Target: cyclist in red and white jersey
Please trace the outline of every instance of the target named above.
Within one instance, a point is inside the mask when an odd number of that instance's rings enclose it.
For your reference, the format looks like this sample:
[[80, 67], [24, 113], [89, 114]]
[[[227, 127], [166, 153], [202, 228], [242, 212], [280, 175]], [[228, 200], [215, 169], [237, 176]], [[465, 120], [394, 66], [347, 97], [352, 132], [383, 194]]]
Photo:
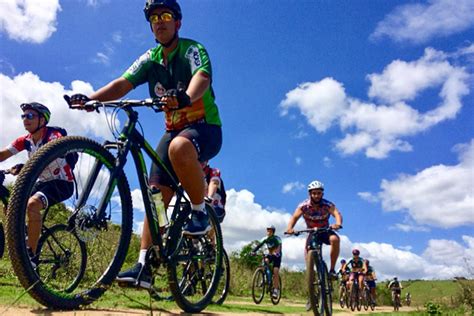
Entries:
[[[63, 201], [72, 196], [74, 189], [74, 181], [71, 167], [64, 158], [54, 160], [41, 174], [39, 180], [34, 186], [32, 195], [28, 201], [27, 207], [28, 221], [28, 236], [27, 245], [29, 248], [30, 255], [35, 253], [41, 230], [41, 210]], [[41, 146], [52, 140], [65, 136], [65, 130], [60, 128], [47, 126], [51, 116], [50, 110], [45, 106], [37, 102], [21, 103], [20, 107], [23, 112], [22, 117], [24, 126], [28, 134], [18, 138], [5, 148], [0, 151], [0, 162], [6, 160], [24, 150], [27, 150], [29, 159]], [[20, 172], [22, 165], [20, 164], [12, 168], [12, 174], [16, 175]]]
[[[329, 227], [336, 230], [342, 227], [342, 217], [335, 204], [323, 198], [324, 192], [324, 184], [317, 180], [310, 183], [307, 188], [309, 194], [309, 198], [300, 203], [296, 209], [288, 224], [287, 231], [288, 235], [294, 233], [294, 226], [302, 215], [308, 228], [324, 228]], [[329, 232], [320, 236], [324, 244], [331, 245], [330, 256], [330, 273], [331, 278], [337, 278], [335, 271], [335, 265], [339, 255], [340, 243], [340, 239], [338, 235], [332, 231]], [[329, 218], [332, 215], [335, 219], [337, 223], [329, 225]], [[305, 246], [305, 256], [307, 250]], [[310, 236], [308, 236], [309, 241]]]
[[222, 223], [225, 216], [226, 190], [225, 192], [224, 183], [222, 179], [220, 170], [218, 168], [214, 168], [210, 166], [207, 160], [201, 163], [203, 168], [206, 184], [205, 194], [212, 204], [220, 223]]

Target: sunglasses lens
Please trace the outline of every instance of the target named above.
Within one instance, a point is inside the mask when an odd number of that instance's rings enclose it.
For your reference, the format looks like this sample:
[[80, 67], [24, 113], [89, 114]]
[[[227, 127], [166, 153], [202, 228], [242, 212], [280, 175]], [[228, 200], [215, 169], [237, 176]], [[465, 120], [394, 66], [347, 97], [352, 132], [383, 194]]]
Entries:
[[173, 17], [173, 14], [168, 12], [164, 12], [158, 15], [158, 14], [151, 15], [149, 19], [151, 23], [158, 23], [159, 20], [166, 22], [172, 21]]
[[173, 19], [173, 15], [171, 13], [165, 12], [161, 14], [161, 18], [164, 22], [168, 22], [172, 20]]
[[157, 23], [159, 19], [158, 15], [151, 15], [149, 19], [151, 23]]
[[21, 117], [22, 119], [26, 119], [25, 118], [29, 120], [32, 120], [35, 116], [35, 115], [31, 113], [26, 113], [28, 114], [22, 114]]

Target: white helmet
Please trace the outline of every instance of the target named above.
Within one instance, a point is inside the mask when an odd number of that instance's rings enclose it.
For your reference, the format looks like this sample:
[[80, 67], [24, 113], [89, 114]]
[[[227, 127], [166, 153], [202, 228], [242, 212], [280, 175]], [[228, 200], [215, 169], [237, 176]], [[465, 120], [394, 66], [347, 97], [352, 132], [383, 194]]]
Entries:
[[310, 190], [317, 189], [324, 190], [324, 184], [321, 182], [317, 180], [315, 180], [316, 181], [312, 181], [310, 184], [309, 183], [307, 187], [308, 191], [312, 191]]
[[274, 233], [276, 229], [274, 225], [269, 225], [268, 227], [267, 225], [267, 230], [273, 230]]

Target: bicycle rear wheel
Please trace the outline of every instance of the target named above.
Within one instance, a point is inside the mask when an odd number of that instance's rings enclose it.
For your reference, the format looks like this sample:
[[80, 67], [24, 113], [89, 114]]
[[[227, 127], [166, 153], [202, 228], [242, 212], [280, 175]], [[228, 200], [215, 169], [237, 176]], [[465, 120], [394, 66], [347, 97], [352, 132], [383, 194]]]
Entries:
[[309, 299], [311, 307], [315, 316], [324, 315], [324, 300], [325, 298], [323, 281], [319, 273], [320, 270], [319, 265], [320, 266], [318, 254], [315, 250], [310, 250], [307, 254], [307, 269], [308, 277], [309, 295]]
[[66, 225], [58, 224], [50, 228], [45, 230], [39, 240], [34, 262], [37, 264], [36, 271], [43, 283], [46, 283], [57, 291], [69, 293], [73, 291], [78, 285], [84, 276], [87, 264], [87, 255], [86, 244], [78, 238], [75, 234], [68, 230]]
[[[101, 296], [114, 280], [124, 260], [130, 240], [133, 221], [131, 196], [127, 180], [122, 170], [115, 170], [115, 160], [112, 153], [96, 142], [83, 137], [69, 136], [52, 141], [41, 148], [26, 164], [18, 177], [12, 192], [7, 219], [7, 235], [13, 269], [23, 287], [29, 289], [29, 294], [40, 303], [48, 307], [58, 309], [74, 309], [91, 303]], [[74, 169], [76, 184], [74, 194], [53, 206], [49, 205], [46, 211], [42, 211], [43, 224], [50, 227], [60, 224], [67, 226], [67, 230], [79, 238], [86, 246], [88, 260], [84, 274], [79, 283], [72, 288], [57, 286], [52, 278], [43, 278], [38, 275], [32, 265], [27, 251], [26, 232], [25, 227], [27, 223], [27, 202], [34, 192], [36, 183], [40, 180], [44, 172], [68, 172], [64, 163], [66, 154], [77, 153], [78, 159]], [[64, 188], [54, 183], [48, 188], [59, 194]], [[105, 213], [99, 214], [97, 210], [102, 201], [105, 206]]]
[[267, 284], [266, 284], [264, 268], [260, 267], [255, 270], [252, 281], [252, 297], [253, 299], [256, 304], [260, 304], [263, 299], [265, 292]]
[[219, 285], [216, 291], [217, 298], [214, 303], [220, 305], [222, 305], [226, 298], [229, 292], [230, 282], [231, 271], [230, 270], [230, 262], [227, 253], [224, 248], [223, 253], [223, 257], [222, 274], [219, 283]]
[[187, 236], [182, 234], [182, 222], [177, 221], [174, 226], [170, 227], [170, 236], [168, 240], [178, 241], [176, 250], [171, 256], [168, 266], [168, 277], [170, 289], [178, 306], [186, 312], [191, 313], [196, 313], [201, 311], [209, 305], [216, 291], [221, 275], [222, 268], [223, 246], [222, 234], [219, 222], [212, 207], [206, 203], [206, 210], [209, 216], [212, 234], [208, 233], [201, 236]]

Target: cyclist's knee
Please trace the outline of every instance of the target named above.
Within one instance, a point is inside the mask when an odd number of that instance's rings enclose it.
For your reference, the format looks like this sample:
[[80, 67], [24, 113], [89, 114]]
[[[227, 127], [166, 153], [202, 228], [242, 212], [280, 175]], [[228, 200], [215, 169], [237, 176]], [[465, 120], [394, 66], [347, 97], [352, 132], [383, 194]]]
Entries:
[[40, 198], [35, 195], [31, 197], [30, 196], [27, 206], [28, 214], [36, 215], [34, 214], [40, 214], [41, 209], [45, 208], [44, 207], [44, 202]]
[[197, 161], [198, 157], [197, 151], [192, 141], [184, 137], [178, 136], [171, 141], [168, 150], [169, 156], [171, 161], [175, 163], [184, 163], [191, 160], [193, 161]]
[[333, 236], [332, 234], [329, 238], [330, 243], [335, 245], [339, 245], [340, 241], [340, 240], [339, 236], [334, 234]]

